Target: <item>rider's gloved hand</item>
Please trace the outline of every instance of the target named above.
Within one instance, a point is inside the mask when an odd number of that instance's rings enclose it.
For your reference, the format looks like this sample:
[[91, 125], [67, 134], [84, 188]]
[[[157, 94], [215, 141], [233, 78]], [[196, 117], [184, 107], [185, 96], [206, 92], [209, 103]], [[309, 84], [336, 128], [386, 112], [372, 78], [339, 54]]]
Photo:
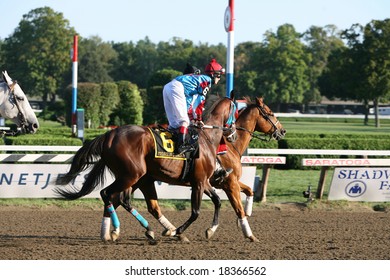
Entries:
[[204, 126], [204, 124], [202, 120], [197, 120], [196, 122], [196, 126], [199, 128], [203, 128]]

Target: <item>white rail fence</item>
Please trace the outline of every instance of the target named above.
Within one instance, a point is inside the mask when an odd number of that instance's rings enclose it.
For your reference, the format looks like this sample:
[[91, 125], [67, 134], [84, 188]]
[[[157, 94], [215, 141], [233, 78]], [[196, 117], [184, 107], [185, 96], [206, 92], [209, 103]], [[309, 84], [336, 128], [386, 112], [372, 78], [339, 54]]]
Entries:
[[[49, 197], [53, 195], [48, 193], [50, 185], [58, 174], [66, 172], [69, 166], [70, 161], [80, 146], [22, 146], [0, 145], [0, 151], [5, 152], [0, 154], [0, 197], [17, 197], [27, 189], [27, 197]], [[340, 155], [355, 156], [360, 157], [355, 159], [335, 158], [302, 158], [302, 166], [321, 166], [321, 172], [316, 193], [316, 197], [320, 199], [323, 194], [326, 176], [329, 167], [344, 166], [390, 166], [390, 159], [385, 158], [373, 159], [367, 158], [370, 156], [390, 157], [390, 151], [386, 150], [330, 150], [308, 149], [247, 149], [247, 155], [242, 157], [241, 161], [244, 167], [243, 177], [241, 181], [255, 189], [256, 200], [266, 201], [266, 197], [268, 181], [272, 167], [276, 164], [286, 164], [286, 159], [285, 155], [315, 155], [319, 156], [330, 155]], [[177, 186], [170, 186], [171, 194], [162, 192], [158, 193], [160, 198], [181, 199], [188, 199], [190, 196], [190, 189]], [[256, 174], [256, 165], [262, 165], [262, 173], [261, 180]], [[82, 184], [85, 174], [80, 174], [79, 178], [74, 183], [75, 186]], [[135, 192], [135, 198], [142, 198], [142, 194]], [[225, 193], [219, 192], [222, 199], [226, 199]], [[159, 189], [165, 183], [157, 182]], [[98, 197], [97, 191], [90, 197]]]
[[[368, 156], [378, 156], [385, 157], [390, 156], [390, 150], [333, 150], [311, 149], [248, 149], [248, 155], [258, 154], [273, 155], [315, 155], [320, 156], [329, 155], [352, 156], [363, 157], [361, 158], [352, 159], [340, 158], [302, 158], [302, 166], [321, 166], [321, 171], [316, 194], [316, 198], [321, 199], [323, 194], [327, 172], [329, 167], [344, 166], [390, 166], [390, 159], [385, 158], [381, 159], [369, 159]], [[271, 164], [263, 164], [263, 175], [260, 184], [259, 190], [256, 194], [259, 201], [266, 201], [266, 196], [268, 180]]]

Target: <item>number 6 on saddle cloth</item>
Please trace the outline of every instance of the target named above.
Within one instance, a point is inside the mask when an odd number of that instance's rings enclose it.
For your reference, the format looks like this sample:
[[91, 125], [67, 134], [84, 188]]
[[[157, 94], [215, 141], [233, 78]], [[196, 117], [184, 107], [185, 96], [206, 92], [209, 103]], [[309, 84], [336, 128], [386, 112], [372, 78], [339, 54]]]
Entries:
[[190, 145], [194, 148], [192, 152], [186, 153], [181, 153], [183, 154], [176, 153], [175, 144], [175, 138], [177, 138], [176, 134], [163, 128], [152, 128], [154, 129], [148, 127], [153, 137], [155, 145], [155, 158], [166, 158], [184, 160], [188, 159], [188, 156], [194, 157], [198, 158], [198, 132], [191, 127], [189, 130], [190, 138]]
[[163, 128], [148, 128], [153, 136], [155, 147], [155, 158], [161, 158], [177, 160], [184, 160], [185, 162], [182, 172], [181, 176], [181, 180], [184, 180], [189, 172], [193, 162], [193, 159], [199, 157], [198, 132], [194, 128], [190, 128], [189, 131], [190, 139], [189, 143], [193, 148], [192, 150], [184, 153], [176, 153], [175, 144], [176, 144], [174, 140], [177, 136], [177, 135]]

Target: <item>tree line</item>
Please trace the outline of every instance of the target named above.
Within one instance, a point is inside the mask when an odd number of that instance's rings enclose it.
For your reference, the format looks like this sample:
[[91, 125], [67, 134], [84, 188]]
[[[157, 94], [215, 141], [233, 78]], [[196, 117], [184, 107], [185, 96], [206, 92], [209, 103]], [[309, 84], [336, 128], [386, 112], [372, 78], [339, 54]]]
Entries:
[[[361, 101], [368, 107], [371, 102], [377, 107], [381, 103], [389, 103], [390, 91], [390, 19], [374, 20], [364, 25], [353, 23], [349, 29], [339, 30], [333, 24], [323, 27], [313, 26], [303, 33], [297, 32], [292, 24], [285, 24], [278, 27], [276, 32], [268, 31], [264, 34], [262, 41], [240, 43], [235, 48], [234, 88], [236, 96], [245, 96], [252, 97], [263, 96], [268, 104], [277, 112], [282, 104], [300, 104], [301, 111], [305, 112], [309, 104], [320, 103], [321, 96]], [[173, 78], [182, 72], [187, 62], [201, 69], [214, 57], [222, 64], [226, 64], [226, 46], [222, 44], [212, 45], [205, 43], [195, 44], [191, 41], [179, 38], [173, 38], [167, 42], [152, 43], [148, 37], [137, 42], [105, 42], [97, 36], [86, 38], [79, 36], [79, 60], [78, 77], [81, 105], [90, 110], [88, 117], [93, 119], [93, 126], [114, 124], [118, 125], [131, 122], [146, 124], [166, 121], [162, 103], [162, 87]], [[15, 30], [8, 38], [0, 39], [0, 60], [2, 68], [8, 70], [12, 77], [17, 77], [28, 95], [39, 97], [45, 103], [46, 117], [52, 117], [52, 113], [70, 115], [68, 104], [72, 72], [70, 53], [73, 42], [73, 36], [78, 33], [62, 15], [48, 7], [33, 9], [22, 18]], [[221, 83], [213, 90], [214, 94], [225, 95], [225, 84]], [[379, 118], [376, 123], [379, 127]]]

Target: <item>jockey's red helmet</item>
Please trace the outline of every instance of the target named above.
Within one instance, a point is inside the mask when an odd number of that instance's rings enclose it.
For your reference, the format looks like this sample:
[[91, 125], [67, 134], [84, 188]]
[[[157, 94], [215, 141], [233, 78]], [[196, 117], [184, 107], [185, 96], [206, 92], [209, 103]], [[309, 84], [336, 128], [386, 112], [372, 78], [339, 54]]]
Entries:
[[208, 65], [206, 65], [204, 72], [208, 75], [212, 77], [220, 75], [225, 74], [225, 69], [214, 59], [212, 59]]

